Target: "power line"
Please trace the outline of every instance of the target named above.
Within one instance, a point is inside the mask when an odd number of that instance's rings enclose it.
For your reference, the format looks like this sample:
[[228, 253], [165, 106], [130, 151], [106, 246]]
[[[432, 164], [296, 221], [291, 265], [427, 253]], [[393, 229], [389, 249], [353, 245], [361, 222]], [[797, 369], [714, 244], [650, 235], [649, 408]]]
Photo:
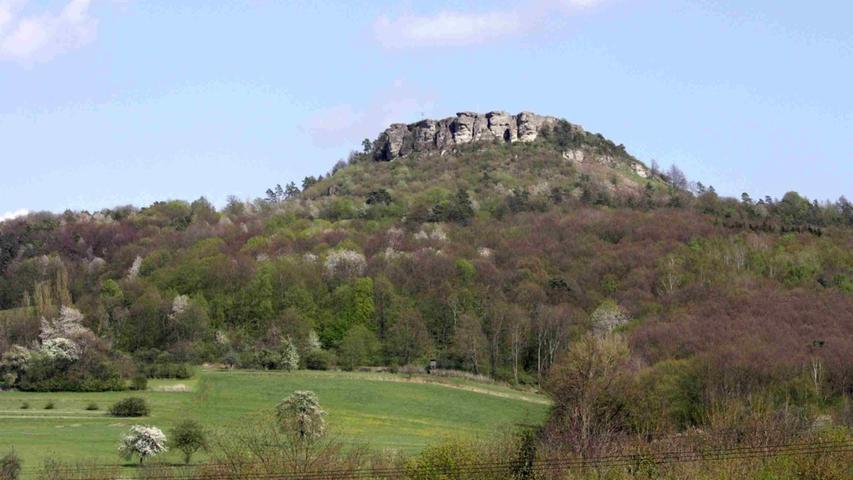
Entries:
[[[204, 474], [190, 472], [162, 475], [146, 474], [145, 479], [208, 480], [226, 479], [238, 474], [241, 479], [253, 480], [324, 479], [338, 479], [342, 480], [381, 477], [393, 477], [419, 470], [438, 473], [475, 474], [500, 473], [523, 467], [533, 471], [550, 471], [576, 469], [633, 466], [641, 464], [666, 464], [690, 462], [764, 458], [776, 455], [805, 455], [839, 453], [853, 453], [853, 441], [828, 441], [824, 442], [799, 443], [746, 447], [736, 447], [699, 451], [673, 451], [653, 453], [637, 453], [580, 458], [544, 459], [527, 466], [523, 461], [487, 462], [464, 465], [451, 469], [437, 467], [379, 468], [293, 472], [247, 473], [227, 472]], [[262, 462], [232, 462], [231, 466], [245, 467], [264, 466]], [[116, 467], [78, 467], [76, 471], [93, 471]], [[95, 480], [96, 477], [76, 477], [81, 480]], [[165, 468], [192, 468], [170, 465]], [[72, 468], [60, 471], [72, 472]], [[225, 463], [225, 469], [230, 465]]]

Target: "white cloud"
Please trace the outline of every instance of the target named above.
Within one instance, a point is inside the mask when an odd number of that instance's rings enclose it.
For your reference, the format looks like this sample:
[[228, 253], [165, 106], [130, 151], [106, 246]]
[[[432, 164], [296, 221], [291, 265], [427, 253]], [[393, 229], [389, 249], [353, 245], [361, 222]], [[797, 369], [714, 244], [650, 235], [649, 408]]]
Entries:
[[513, 36], [533, 29], [542, 24], [550, 14], [571, 15], [581, 10], [595, 7], [606, 0], [530, 0], [523, 8], [489, 11], [477, 13], [445, 10], [431, 15], [404, 14], [393, 18], [386, 15], [379, 16], [373, 23], [373, 33], [377, 41], [386, 48], [401, 48], [447, 46], [464, 46], [482, 43], [503, 37]]
[[0, 222], [10, 220], [27, 215], [29, 211], [25, 209], [18, 209], [20, 210], [8, 212], [0, 214]]
[[421, 89], [408, 87], [403, 81], [396, 81], [391, 87], [379, 92], [375, 100], [364, 106], [358, 107], [348, 104], [337, 105], [317, 111], [304, 123], [303, 128], [310, 134], [315, 145], [322, 147], [336, 147], [348, 144], [355, 148], [363, 138], [373, 138], [391, 123], [416, 120], [425, 117], [432, 111], [434, 104], [433, 96], [421, 93]]
[[93, 41], [97, 34], [98, 21], [90, 14], [91, 0], [69, 0], [59, 12], [24, 13], [24, 8], [29, 0], [0, 0], [0, 60], [5, 59], [17, 61], [24, 64], [47, 61], [60, 54], [85, 45]]
[[404, 15], [394, 19], [381, 15], [375, 22], [373, 27], [377, 39], [385, 46], [390, 48], [420, 46], [450, 46], [480, 43], [494, 38], [516, 33], [524, 27], [521, 16], [516, 12], [504, 12], [500, 11], [480, 13], [468, 13], [444, 11], [432, 16], [424, 16]]

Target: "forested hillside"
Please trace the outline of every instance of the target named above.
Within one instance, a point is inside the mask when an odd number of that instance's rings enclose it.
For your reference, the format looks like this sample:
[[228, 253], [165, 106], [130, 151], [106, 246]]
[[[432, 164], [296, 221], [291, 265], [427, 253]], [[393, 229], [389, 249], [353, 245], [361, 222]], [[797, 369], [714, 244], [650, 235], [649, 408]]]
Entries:
[[[796, 406], [807, 417], [827, 412], [851, 419], [843, 400], [853, 392], [853, 207], [846, 199], [823, 204], [790, 192], [781, 199], [721, 198], [709, 187], [687, 181], [679, 170], [637, 169], [626, 150], [599, 136], [577, 131], [560, 122], [531, 143], [474, 143], [443, 152], [415, 152], [388, 162], [374, 160], [371, 142], [329, 173], [270, 190], [254, 202], [233, 199], [220, 211], [203, 198], [190, 202], [169, 200], [141, 208], [121, 207], [95, 212], [38, 213], [0, 224], [0, 346], [4, 386], [28, 390], [104, 390], [121, 388], [132, 375], [180, 376], [183, 364], [207, 362], [268, 369], [379, 366], [421, 369], [434, 358], [442, 369], [460, 369], [515, 384], [541, 385], [557, 399], [556, 418], [580, 418], [572, 407], [583, 403], [609, 428], [648, 431], [679, 429], [706, 423], [721, 399], [764, 399], [770, 405]], [[600, 380], [600, 385], [577, 388], [581, 370]], [[575, 428], [568, 420], [554, 429]]]

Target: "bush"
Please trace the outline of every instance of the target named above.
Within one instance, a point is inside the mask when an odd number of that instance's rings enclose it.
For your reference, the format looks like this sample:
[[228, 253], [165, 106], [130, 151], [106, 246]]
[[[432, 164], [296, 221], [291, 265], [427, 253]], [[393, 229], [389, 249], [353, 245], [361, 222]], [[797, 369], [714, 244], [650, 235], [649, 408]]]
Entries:
[[99, 408], [98, 404], [94, 402], [90, 402], [85, 408], [86, 410], [91, 411], [95, 411], [99, 410]]
[[20, 407], [20, 408], [25, 410], [30, 408], [30, 404], [27, 402], [23, 402]]
[[18, 480], [22, 468], [21, 461], [17, 454], [12, 450], [5, 454], [0, 460], [0, 480]]
[[314, 350], [308, 353], [305, 358], [306, 364], [306, 368], [310, 370], [329, 370], [334, 362], [334, 357], [331, 351], [317, 349], [319, 350]]
[[55, 408], [55, 404], [54, 401], [50, 400], [52, 401], [48, 401], [46, 405], [44, 407], [45, 410], [51, 410]]
[[110, 407], [109, 412], [110, 416], [123, 417], [139, 417], [149, 415], [150, 411], [146, 401], [142, 398], [138, 397], [129, 397], [119, 401]]
[[190, 379], [192, 375], [191, 367], [184, 363], [163, 363], [159, 362], [154, 364], [146, 365], [141, 369], [143, 374], [148, 378]]
[[139, 375], [134, 377], [131, 381], [130, 390], [139, 391], [143, 391], [147, 389], [147, 378], [143, 375]]

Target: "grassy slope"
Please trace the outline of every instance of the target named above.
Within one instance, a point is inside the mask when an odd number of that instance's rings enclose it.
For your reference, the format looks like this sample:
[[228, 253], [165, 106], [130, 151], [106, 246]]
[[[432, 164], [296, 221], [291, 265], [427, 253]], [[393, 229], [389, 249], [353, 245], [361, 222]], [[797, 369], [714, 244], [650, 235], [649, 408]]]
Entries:
[[[193, 392], [147, 392], [140, 394], [148, 399], [152, 407], [152, 416], [144, 419], [123, 419], [106, 417], [104, 411], [113, 401], [133, 394], [129, 392], [89, 393], [38, 393], [0, 392], [0, 454], [12, 445], [23, 459], [27, 470], [34, 468], [49, 454], [65, 460], [97, 458], [99, 462], [113, 464], [120, 461], [115, 452], [119, 437], [132, 424], [140, 423], [156, 425], [167, 431], [178, 421], [185, 418], [195, 418], [210, 427], [225, 430], [258, 413], [271, 410], [279, 400], [295, 390], [308, 389], [317, 393], [323, 406], [329, 413], [330, 431], [344, 441], [367, 442], [372, 448], [395, 448], [410, 452], [416, 451], [433, 441], [452, 435], [489, 435], [506, 425], [516, 423], [540, 423], [544, 418], [548, 407], [544, 397], [522, 393], [498, 386], [469, 383], [457, 380], [443, 384], [409, 382], [402, 376], [369, 373], [303, 372], [291, 373], [235, 371], [231, 372], [203, 372], [198, 381], [150, 382], [150, 388], [181, 382], [193, 388]], [[86, 411], [85, 406], [94, 400], [102, 409], [97, 412]], [[164, 460], [178, 462], [179, 454], [171, 451]], [[56, 402], [55, 410], [43, 410], [48, 400]], [[29, 401], [30, 409], [22, 410], [19, 405]]]

